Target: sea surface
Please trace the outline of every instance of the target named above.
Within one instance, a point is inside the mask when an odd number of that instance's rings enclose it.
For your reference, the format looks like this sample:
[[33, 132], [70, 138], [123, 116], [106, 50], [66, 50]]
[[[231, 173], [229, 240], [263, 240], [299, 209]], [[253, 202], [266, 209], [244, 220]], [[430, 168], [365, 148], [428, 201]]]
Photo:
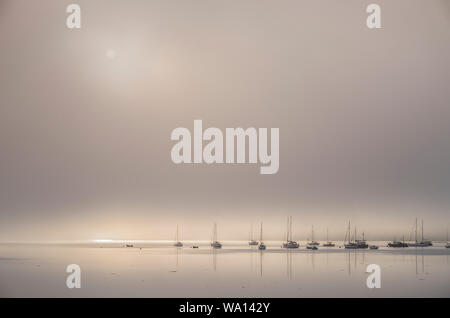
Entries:
[[[381, 247], [377, 250], [346, 250], [339, 244], [333, 248], [319, 247], [317, 251], [306, 250], [304, 242], [297, 250], [288, 250], [280, 248], [281, 242], [266, 242], [268, 249], [262, 252], [244, 242], [223, 242], [223, 249], [212, 249], [207, 242], [185, 242], [182, 248], [173, 247], [171, 242], [153, 241], [110, 242], [43, 244], [0, 244], [0, 297], [450, 297], [450, 249], [446, 249], [443, 243], [434, 243], [434, 247], [420, 248], [387, 248], [385, 242], [370, 242]], [[69, 264], [78, 264], [81, 269], [81, 288], [69, 289], [65, 283], [69, 274], [65, 271]], [[378, 264], [381, 269], [381, 288], [369, 289], [365, 283], [369, 275], [365, 270], [369, 264]], [[193, 244], [200, 245], [198, 249], [191, 248]], [[134, 247], [125, 247], [126, 243]]]

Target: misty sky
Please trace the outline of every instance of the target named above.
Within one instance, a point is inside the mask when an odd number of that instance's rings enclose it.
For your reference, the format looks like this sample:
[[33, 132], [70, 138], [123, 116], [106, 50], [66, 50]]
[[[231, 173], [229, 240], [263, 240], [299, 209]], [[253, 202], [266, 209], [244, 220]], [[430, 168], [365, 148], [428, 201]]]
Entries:
[[[0, 240], [163, 239], [172, 239], [178, 222], [184, 239], [209, 239], [213, 221], [217, 221], [221, 239], [247, 239], [250, 227], [264, 221], [267, 240], [282, 240], [287, 215], [294, 215], [294, 237], [305, 241], [313, 223], [319, 240], [329, 226], [332, 239], [343, 239], [348, 218], [369, 238], [391, 239], [410, 233], [415, 217], [424, 219], [428, 237], [444, 239], [450, 216], [450, 0], [345, 1], [259, 0], [166, 0], [50, 1], [0, 0]], [[280, 128], [280, 169], [276, 175], [259, 175], [259, 165], [175, 165], [170, 159], [172, 129], [179, 127], [193, 128], [193, 120], [202, 118], [204, 127]], [[370, 30], [365, 26], [367, 4], [380, 3], [382, 10], [382, 29]], [[71, 3], [81, 4], [82, 29], [66, 29], [66, 6]]]

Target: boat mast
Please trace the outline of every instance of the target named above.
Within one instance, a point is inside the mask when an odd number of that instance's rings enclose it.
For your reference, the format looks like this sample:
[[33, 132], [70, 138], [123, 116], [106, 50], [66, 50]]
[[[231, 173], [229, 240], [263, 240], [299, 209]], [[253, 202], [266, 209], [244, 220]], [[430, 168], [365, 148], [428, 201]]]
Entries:
[[286, 242], [290, 241], [289, 240], [289, 216], [287, 219], [286, 235]]
[[176, 236], [176, 242], [180, 241], [179, 240], [178, 237], [179, 239], [178, 232], [178, 225], [177, 223]]
[[328, 227], [327, 230], [327, 242], [329, 242], [328, 233]]
[[417, 244], [417, 217], [415, 220], [415, 241]]
[[290, 237], [289, 238], [291, 242], [292, 240], [292, 216], [290, 216], [290, 228], [289, 226]]
[[314, 227], [312, 224], [312, 240], [310, 241], [314, 242]]
[[422, 242], [424, 242], [424, 233], [423, 228], [424, 230], [423, 222], [423, 218], [422, 220]]
[[348, 226], [348, 242], [350, 245], [351, 239], [351, 224], [349, 219]]
[[263, 223], [261, 222], [260, 237], [260, 243], [262, 243], [263, 231]]

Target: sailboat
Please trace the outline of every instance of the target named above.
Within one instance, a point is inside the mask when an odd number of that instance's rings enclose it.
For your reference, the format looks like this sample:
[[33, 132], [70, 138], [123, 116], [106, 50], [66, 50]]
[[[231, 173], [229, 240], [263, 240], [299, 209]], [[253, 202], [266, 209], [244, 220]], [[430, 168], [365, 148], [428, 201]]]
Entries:
[[328, 227], [327, 229], [327, 242], [322, 245], [325, 247], [334, 247], [335, 245], [333, 242], [329, 241], [328, 234]]
[[357, 244], [358, 248], [367, 248], [369, 247], [366, 241], [364, 236], [364, 232], [362, 232], [362, 240], [360, 240], [356, 239], [356, 226], [355, 228], [355, 241]]
[[364, 249], [368, 248], [368, 245], [364, 239], [364, 232], [363, 235], [363, 239], [361, 240], [357, 240], [356, 237], [356, 226], [355, 228], [353, 242], [351, 239], [351, 229], [350, 220], [348, 223], [348, 229], [346, 234], [346, 238], [348, 238], [348, 242], [343, 246], [347, 249]]
[[415, 242], [409, 243], [408, 246], [415, 247], [425, 247], [432, 246], [432, 242], [430, 241], [424, 240], [424, 224], [422, 219], [421, 234], [421, 241], [418, 241], [418, 226], [417, 219], [416, 217], [415, 224]]
[[447, 242], [445, 246], [446, 248], [450, 248], [450, 244], [448, 238], [448, 229], [447, 231], [447, 235], [446, 240]]
[[258, 242], [253, 239], [253, 224], [251, 227], [250, 237], [249, 246], [257, 246], [258, 244]]
[[180, 241], [179, 240], [179, 232], [178, 225], [177, 223], [176, 237], [176, 241], [174, 245], [176, 247], [183, 247], [183, 243]]
[[266, 249], [266, 245], [263, 242], [263, 224], [261, 221], [260, 236], [260, 243], [258, 249], [260, 250], [264, 250]]
[[222, 245], [217, 239], [217, 225], [218, 224], [214, 223], [213, 232], [213, 238], [211, 243], [211, 247], [216, 248], [221, 248], [222, 246]]
[[388, 245], [388, 247], [400, 248], [404, 248], [409, 246], [408, 245], [404, 240], [404, 236], [403, 235], [403, 240], [401, 241], [396, 241], [394, 238], [393, 242], [389, 242]]
[[287, 227], [287, 231], [286, 242], [281, 246], [284, 248], [299, 248], [299, 244], [296, 241], [292, 240], [292, 216], [290, 216], [289, 218], [288, 216]]
[[311, 242], [307, 243], [308, 246], [318, 246], [321, 244], [317, 242], [314, 239], [314, 228], [312, 225], [312, 230], [311, 235], [312, 233]]

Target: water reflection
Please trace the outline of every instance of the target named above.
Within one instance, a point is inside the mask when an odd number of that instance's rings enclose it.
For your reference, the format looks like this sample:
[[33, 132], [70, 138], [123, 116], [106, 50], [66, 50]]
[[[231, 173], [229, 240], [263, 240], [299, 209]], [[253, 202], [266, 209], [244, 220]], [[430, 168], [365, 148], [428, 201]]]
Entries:
[[293, 275], [292, 274], [292, 251], [288, 249], [286, 251], [286, 257], [287, 263], [286, 261], [287, 267], [287, 276], [289, 280], [292, 280]]
[[[210, 297], [230, 296], [255, 297], [316, 297], [371, 296], [374, 292], [368, 290], [365, 283], [366, 265], [372, 263], [381, 265], [385, 284], [376, 295], [388, 297], [394, 296], [429, 297], [449, 296], [448, 281], [450, 274], [449, 258], [450, 250], [438, 247], [394, 249], [382, 248], [377, 251], [347, 250], [335, 248], [312, 251], [301, 249], [293, 250], [270, 247], [264, 251], [243, 246], [230, 246], [219, 250], [204, 246], [198, 249], [166, 247], [146, 248], [116, 248], [26, 247], [0, 247], [0, 285], [11, 286], [8, 290], [0, 290], [0, 295], [19, 296], [42, 296], [65, 295], [64, 284], [60, 284], [60, 270], [75, 260], [82, 262], [83, 272], [97, 278], [89, 282], [89, 286], [81, 291], [83, 296], [106, 294], [119, 297], [125, 295], [147, 296]], [[52, 286], [63, 286], [43, 291], [39, 288], [30, 289], [22, 282], [31, 281], [40, 287], [43, 281]], [[141, 277], [147, 277], [144, 284]]]
[[[415, 261], [416, 277], [419, 276], [419, 268], [418, 261], [419, 255], [420, 253], [421, 269], [421, 273], [424, 274], [425, 272], [425, 258], [424, 254], [423, 247], [415, 247]], [[419, 250], [420, 248], [420, 252]]]
[[217, 249], [213, 248], [211, 249], [212, 251], [212, 261], [213, 271], [216, 272], [217, 270]]
[[259, 254], [260, 254], [260, 277], [263, 277], [263, 253], [261, 250]]

